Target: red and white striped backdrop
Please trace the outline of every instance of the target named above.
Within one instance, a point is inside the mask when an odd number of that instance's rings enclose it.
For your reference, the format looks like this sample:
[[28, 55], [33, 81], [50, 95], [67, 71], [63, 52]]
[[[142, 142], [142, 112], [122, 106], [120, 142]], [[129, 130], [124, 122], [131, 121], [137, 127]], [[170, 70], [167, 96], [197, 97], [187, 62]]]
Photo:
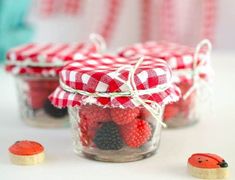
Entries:
[[40, 11], [40, 13], [44, 16], [48, 16], [56, 14], [63, 13], [71, 15], [74, 15], [80, 12], [83, 1], [82, 3], [83, 0], [41, 0], [40, 7], [39, 5]]
[[203, 3], [203, 15], [201, 29], [201, 38], [207, 38], [212, 42], [214, 42], [215, 34], [215, 30], [217, 13], [217, 0], [204, 0]]
[[151, 11], [152, 9], [151, 8], [153, 4], [153, 1], [151, 0], [141, 0], [141, 4], [142, 10], [141, 8], [142, 13], [140, 14], [142, 14], [142, 18], [141, 21], [142, 19], [141, 32], [141, 41], [144, 42], [148, 40], [151, 40], [151, 32], [152, 34], [151, 28], [152, 24], [151, 23], [151, 18], [152, 20], [151, 15], [152, 11]]
[[[122, 37], [126, 33], [130, 33], [132, 28], [133, 34], [138, 34], [138, 39], [134, 41], [159, 40], [167, 40], [190, 45], [194, 45], [203, 38], [207, 38], [213, 42], [215, 30], [217, 9], [218, 0], [181, 0], [183, 1], [169, 0], [103, 0], [88, 2], [90, 1], [78, 0], [34, 0], [40, 2], [39, 5], [42, 15], [54, 15], [63, 13], [65, 15], [76, 15], [80, 13], [77, 21], [87, 21], [86, 16], [93, 15], [91, 23], [96, 25], [92, 26], [92, 28], [88, 22], [84, 22], [84, 28], [91, 27], [88, 33], [95, 32], [101, 34], [105, 38], [108, 43], [117, 37]], [[134, 18], [129, 18], [140, 24], [136, 27], [134, 22], [128, 22], [129, 17], [133, 14], [137, 16]], [[93, 6], [93, 8], [88, 9], [88, 6]], [[79, 29], [77, 29], [77, 33], [79, 33]], [[129, 36], [126, 34], [125, 38]], [[123, 23], [124, 20], [127, 23]]]

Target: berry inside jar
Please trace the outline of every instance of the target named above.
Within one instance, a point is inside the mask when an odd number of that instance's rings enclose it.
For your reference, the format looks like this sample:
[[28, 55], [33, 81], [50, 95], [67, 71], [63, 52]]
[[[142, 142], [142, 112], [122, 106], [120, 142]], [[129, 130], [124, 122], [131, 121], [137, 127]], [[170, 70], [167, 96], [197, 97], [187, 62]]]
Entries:
[[75, 136], [74, 140], [77, 145], [74, 151], [81, 151], [86, 156], [93, 159], [104, 161], [121, 162], [132, 161], [144, 158], [154, 154], [159, 144], [160, 132], [161, 127], [147, 110], [141, 107], [129, 108], [105, 108], [95, 105], [84, 105], [82, 106], [71, 110], [73, 115], [71, 120]]
[[[194, 91], [190, 93], [188, 97], [184, 99], [182, 96], [179, 101], [166, 105], [165, 108], [163, 118], [164, 121], [170, 129], [171, 128], [182, 127], [191, 125], [197, 122], [196, 111], [196, 92]], [[182, 82], [177, 84], [177, 85], [180, 89], [183, 96], [186, 94], [193, 85], [191, 80], [191, 82]]]
[[23, 118], [28, 124], [39, 127], [63, 127], [68, 125], [67, 114], [67, 108], [64, 108], [60, 109], [52, 105], [48, 98], [48, 97], [53, 90], [58, 86], [58, 78], [35, 77], [19, 77], [17, 80], [18, 89], [19, 93], [19, 97], [21, 105], [21, 107], [23, 110], [21, 113], [23, 117]]

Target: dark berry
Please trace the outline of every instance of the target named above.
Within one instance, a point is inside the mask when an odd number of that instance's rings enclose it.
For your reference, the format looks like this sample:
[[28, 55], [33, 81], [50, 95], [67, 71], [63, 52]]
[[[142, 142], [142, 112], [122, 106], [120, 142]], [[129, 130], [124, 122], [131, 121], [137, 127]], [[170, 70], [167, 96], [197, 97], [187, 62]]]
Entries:
[[97, 130], [94, 140], [95, 145], [96, 143], [97, 148], [104, 150], [118, 150], [122, 148], [123, 146], [123, 142], [120, 135], [118, 127], [114, 122], [108, 121], [110, 122], [106, 122], [102, 123], [101, 127]]
[[61, 118], [65, 116], [66, 114], [67, 116], [67, 108], [64, 108], [60, 109], [53, 106], [49, 100], [45, 100], [47, 101], [44, 103], [44, 109], [47, 114], [53, 117], [57, 118]]

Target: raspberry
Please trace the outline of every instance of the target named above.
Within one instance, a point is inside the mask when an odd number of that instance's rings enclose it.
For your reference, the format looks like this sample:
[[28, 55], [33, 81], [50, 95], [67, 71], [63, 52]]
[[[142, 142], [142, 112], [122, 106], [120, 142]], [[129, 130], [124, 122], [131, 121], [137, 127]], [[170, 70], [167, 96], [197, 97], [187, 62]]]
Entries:
[[180, 82], [182, 83], [178, 83], [177, 85], [180, 89], [182, 94], [184, 95], [189, 89], [192, 85], [192, 82]]
[[30, 90], [37, 91], [41, 91], [42, 89], [47, 90], [51, 92], [59, 85], [59, 83], [58, 79], [35, 79], [37, 80], [33, 79], [28, 79], [30, 80], [26, 80], [27, 83]]
[[81, 106], [80, 110], [81, 114], [82, 115], [86, 117], [87, 119], [98, 122], [103, 122], [110, 121], [111, 117], [110, 116], [110, 112], [108, 108], [103, 108], [96, 105], [83, 105], [85, 106]]
[[31, 107], [32, 109], [36, 110], [42, 108], [45, 103], [45, 102], [50, 94], [58, 85], [58, 80], [54, 80], [36, 79], [28, 79], [30, 80], [26, 80], [27, 86], [28, 84], [27, 98], [27, 102]]
[[118, 150], [122, 148], [123, 146], [123, 142], [120, 135], [118, 127], [114, 122], [110, 121], [108, 122], [104, 122], [98, 130], [94, 139], [94, 143], [96, 144], [97, 148], [104, 150]]
[[135, 120], [128, 124], [121, 126], [121, 134], [123, 138], [123, 140], [128, 146], [133, 148], [137, 148], [141, 146], [147, 142], [150, 138], [152, 133], [151, 132], [151, 128], [148, 122], [140, 119], [135, 119]]
[[140, 115], [140, 109], [138, 108], [128, 108], [124, 109], [118, 108], [112, 108], [111, 111], [111, 116], [113, 121], [118, 124], [121, 125], [127, 124], [134, 120]]
[[177, 102], [175, 103], [166, 105], [163, 116], [163, 120], [166, 121], [167, 121], [175, 117], [180, 113], [179, 108], [179, 103]]
[[63, 116], [67, 115], [67, 108], [63, 108], [61, 109], [54, 107], [48, 99], [47, 99], [44, 104], [44, 111], [45, 111], [47, 115], [52, 116], [50, 117], [60, 118], [65, 117]]
[[36, 91], [29, 91], [27, 94], [27, 103], [31, 108], [35, 110], [40, 109], [42, 108], [50, 93], [49, 93], [46, 91], [40, 91], [42, 92]]
[[81, 134], [80, 135], [80, 139], [82, 143], [83, 146], [87, 146], [91, 145], [91, 144], [93, 140], [97, 129], [98, 129], [99, 125], [98, 123], [90, 120], [86, 118], [84, 117], [86, 116], [80, 116], [80, 120], [79, 125]]

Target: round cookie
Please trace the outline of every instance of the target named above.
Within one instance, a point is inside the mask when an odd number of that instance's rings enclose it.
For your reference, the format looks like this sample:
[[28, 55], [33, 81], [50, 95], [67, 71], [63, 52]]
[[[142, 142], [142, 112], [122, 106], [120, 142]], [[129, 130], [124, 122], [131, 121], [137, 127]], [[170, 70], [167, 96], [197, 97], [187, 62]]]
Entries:
[[223, 179], [227, 177], [228, 177], [228, 165], [224, 159], [217, 155], [208, 153], [195, 153], [197, 154], [193, 154], [188, 160], [188, 170], [191, 175], [198, 178], [207, 179]]
[[38, 164], [44, 161], [45, 157], [44, 151], [44, 147], [40, 144], [36, 142], [32, 141], [24, 140], [22, 141], [18, 141], [16, 142], [11, 146], [9, 148], [10, 159], [13, 164], [22, 165], [33, 165]]

